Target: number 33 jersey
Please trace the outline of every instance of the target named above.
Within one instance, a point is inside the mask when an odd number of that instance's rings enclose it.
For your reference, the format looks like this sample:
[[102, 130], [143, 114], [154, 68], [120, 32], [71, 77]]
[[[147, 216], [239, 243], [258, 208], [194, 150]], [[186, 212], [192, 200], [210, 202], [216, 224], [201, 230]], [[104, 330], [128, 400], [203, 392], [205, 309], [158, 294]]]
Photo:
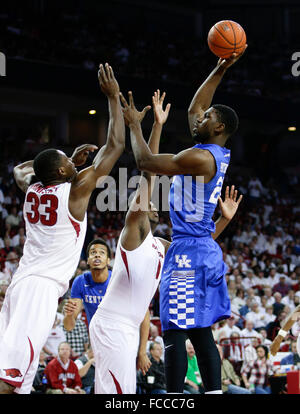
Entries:
[[195, 179], [190, 175], [178, 175], [174, 176], [169, 195], [170, 215], [173, 232], [173, 239], [184, 236], [197, 237], [210, 234], [215, 232], [215, 225], [212, 218], [220, 196], [225, 175], [230, 159], [230, 150], [214, 144], [197, 144], [192, 148], [198, 148], [202, 150], [207, 150], [213, 155], [216, 166], [216, 173], [212, 180], [208, 183], [204, 183], [203, 178], [199, 176]]
[[23, 278], [30, 275], [46, 277], [55, 280], [59, 285], [62, 295], [68, 289], [69, 281], [74, 274], [79, 261], [85, 237], [86, 229], [86, 214], [83, 221], [81, 222], [72, 217], [68, 207], [71, 183], [67, 183], [51, 186], [44, 186], [40, 183], [36, 183], [28, 187], [25, 199], [23, 212], [26, 228], [26, 241], [24, 246], [23, 255], [21, 259], [17, 270], [13, 277], [12, 284]]

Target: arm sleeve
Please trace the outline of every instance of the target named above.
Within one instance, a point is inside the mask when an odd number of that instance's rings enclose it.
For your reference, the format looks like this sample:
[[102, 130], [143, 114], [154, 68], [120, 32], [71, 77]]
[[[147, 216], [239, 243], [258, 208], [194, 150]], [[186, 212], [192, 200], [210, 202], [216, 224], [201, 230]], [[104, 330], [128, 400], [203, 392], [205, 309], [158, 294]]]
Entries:
[[72, 285], [71, 292], [71, 298], [75, 298], [84, 299], [82, 289], [82, 280], [84, 280], [80, 277], [76, 277]]

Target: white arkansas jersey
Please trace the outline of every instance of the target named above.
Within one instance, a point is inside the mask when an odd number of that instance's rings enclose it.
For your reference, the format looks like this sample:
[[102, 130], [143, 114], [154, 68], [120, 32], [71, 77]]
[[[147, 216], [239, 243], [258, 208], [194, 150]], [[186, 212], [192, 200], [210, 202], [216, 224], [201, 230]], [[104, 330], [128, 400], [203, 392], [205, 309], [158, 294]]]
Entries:
[[150, 231], [141, 245], [134, 250], [130, 251], [124, 249], [121, 245], [121, 234], [117, 246], [115, 259], [111, 279], [105, 295], [96, 312], [95, 317], [104, 317], [126, 323], [135, 327], [139, 327], [145, 316], [146, 312], [155, 293], [159, 283], [163, 266], [165, 251], [163, 244]]
[[32, 185], [27, 189], [24, 205], [23, 212], [26, 228], [26, 241], [24, 246], [23, 255], [20, 261], [19, 266], [13, 277], [12, 283], [15, 283], [22, 278], [31, 275], [46, 277], [52, 279], [58, 283], [63, 295], [68, 288], [69, 281], [76, 270], [80, 257], [86, 233], [86, 214], [82, 223], [73, 218], [69, 211], [68, 206], [71, 183], [67, 183], [51, 186], [43, 186], [40, 182]]

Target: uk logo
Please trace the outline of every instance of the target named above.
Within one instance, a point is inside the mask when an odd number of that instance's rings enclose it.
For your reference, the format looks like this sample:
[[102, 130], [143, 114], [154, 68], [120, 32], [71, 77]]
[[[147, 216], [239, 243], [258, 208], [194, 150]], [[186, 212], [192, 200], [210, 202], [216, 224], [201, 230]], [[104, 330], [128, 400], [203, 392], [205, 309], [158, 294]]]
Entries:
[[178, 265], [179, 268], [183, 268], [183, 267], [187, 268], [191, 268], [191, 260], [190, 258], [189, 260], [187, 255], [175, 255], [175, 260]]

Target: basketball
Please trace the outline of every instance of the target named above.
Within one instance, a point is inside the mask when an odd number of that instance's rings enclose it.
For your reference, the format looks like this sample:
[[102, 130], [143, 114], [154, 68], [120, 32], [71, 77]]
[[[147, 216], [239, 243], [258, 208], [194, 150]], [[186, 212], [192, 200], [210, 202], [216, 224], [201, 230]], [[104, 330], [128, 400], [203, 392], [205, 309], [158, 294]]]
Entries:
[[215, 24], [210, 30], [208, 34], [208, 45], [211, 51], [217, 56], [221, 58], [228, 58], [234, 53], [238, 54], [242, 52], [246, 44], [246, 35], [244, 30], [241, 25], [233, 21], [229, 20], [224, 20]]

